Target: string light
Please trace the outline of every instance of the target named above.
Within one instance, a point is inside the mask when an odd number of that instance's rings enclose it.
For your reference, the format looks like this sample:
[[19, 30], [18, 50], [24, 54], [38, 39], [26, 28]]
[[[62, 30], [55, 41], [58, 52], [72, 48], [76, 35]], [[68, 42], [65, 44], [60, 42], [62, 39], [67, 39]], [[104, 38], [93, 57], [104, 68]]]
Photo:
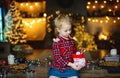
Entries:
[[92, 2], [87, 2], [88, 5], [92, 4], [90, 3]]
[[103, 23], [103, 20], [100, 20], [100, 23]]
[[38, 6], [38, 3], [36, 1], [35, 6]]
[[110, 17], [106, 16], [106, 19], [109, 20], [109, 18]]
[[104, 21], [107, 23], [108, 23], [108, 20]]
[[118, 20], [120, 20], [120, 17], [117, 17]]
[[104, 8], [104, 5], [101, 5], [101, 8]]
[[114, 23], [116, 23], [116, 20], [113, 20]]
[[108, 1], [104, 1], [105, 5], [107, 2]]
[[34, 8], [32, 7], [34, 6], [30, 6], [30, 9]]
[[115, 9], [119, 8], [117, 7], [119, 6], [115, 5]]
[[97, 8], [95, 7], [97, 6], [93, 5], [93, 9]]
[[90, 17], [89, 19], [88, 17], [88, 21], [91, 21]]
[[93, 22], [95, 22], [94, 18], [92, 21]]
[[48, 15], [45, 13], [42, 15], [45, 17]]
[[116, 0], [117, 3], [119, 3], [119, 0]]
[[26, 25], [24, 26], [30, 26], [28, 27], [32, 28], [33, 24], [38, 23], [45, 21], [46, 21], [46, 18], [41, 18], [37, 20], [33, 20], [30, 22], [28, 22], [24, 20], [23, 23], [24, 24]]
[[109, 9], [107, 10], [110, 12], [113, 10]]
[[26, 6], [28, 6], [28, 3], [26, 3]]
[[98, 1], [95, 1], [95, 3], [98, 3]]
[[45, 7], [46, 5], [44, 1], [40, 1], [42, 2], [23, 2], [21, 3], [17, 2], [18, 7], [20, 11], [22, 11], [23, 18], [24, 17], [31, 17], [29, 16], [34, 17], [41, 17], [42, 14], [39, 13], [44, 13], [45, 11]]
[[92, 22], [96, 23], [94, 22], [99, 23], [97, 22], [102, 23], [104, 22], [105, 23], [109, 23], [109, 21], [113, 21], [113, 23], [118, 23], [120, 22], [116, 20], [120, 20], [120, 17], [118, 17], [114, 18], [114, 19], [107, 16], [105, 17], [102, 18], [104, 19], [101, 19], [97, 18], [99, 19], [95, 18], [90, 18], [86, 19], [89, 21], [87, 22]]
[[88, 9], [91, 7], [87, 6], [87, 10]]
[[[118, 9], [120, 4], [119, 5], [119, 0], [114, 1], [114, 2], [113, 4], [113, 0], [108, 0], [110, 1], [105, 0], [101, 1], [96, 0], [94, 1], [88, 0], [86, 8], [87, 8], [89, 15], [91, 15], [97, 16], [97, 15], [101, 16], [106, 15], [113, 16], [117, 16], [117, 15], [119, 11]], [[92, 7], [91, 9], [89, 8]], [[99, 4], [98, 5], [98, 3], [99, 3]], [[103, 8], [104, 8], [104, 9], [103, 10]], [[107, 11], [108, 11], [108, 12], [107, 13]], [[101, 12], [101, 13], [100, 14], [100, 12]], [[92, 14], [92, 13], [93, 13], [94, 14]], [[96, 13], [97, 13], [97, 14], [96, 15]], [[116, 13], [117, 13], [117, 14], [116, 15]]]
[[41, 19], [38, 19], [37, 22], [38, 23], [42, 21]]
[[97, 22], [98, 22], [98, 19], [94, 20]]
[[22, 6], [23, 6], [23, 3], [19, 4]]

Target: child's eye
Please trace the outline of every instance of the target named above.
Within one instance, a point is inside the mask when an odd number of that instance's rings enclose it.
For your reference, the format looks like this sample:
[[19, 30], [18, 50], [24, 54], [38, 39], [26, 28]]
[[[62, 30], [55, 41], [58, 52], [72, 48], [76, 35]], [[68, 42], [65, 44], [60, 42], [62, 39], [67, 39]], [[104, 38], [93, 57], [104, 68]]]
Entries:
[[68, 30], [71, 31], [71, 29]]
[[67, 30], [64, 31], [67, 32]]
[[65, 30], [65, 32], [69, 32], [67, 31], [71, 32], [71, 30]]

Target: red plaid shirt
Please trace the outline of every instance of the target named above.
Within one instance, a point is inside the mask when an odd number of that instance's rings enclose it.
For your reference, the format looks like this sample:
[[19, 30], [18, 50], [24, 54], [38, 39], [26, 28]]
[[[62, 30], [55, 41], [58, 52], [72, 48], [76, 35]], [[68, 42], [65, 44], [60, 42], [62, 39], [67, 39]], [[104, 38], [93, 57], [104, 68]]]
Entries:
[[51, 66], [53, 68], [55, 68], [61, 71], [61, 72], [65, 72], [64, 71], [68, 66], [66, 65], [70, 62], [73, 62], [72, 54], [76, 52], [76, 45], [75, 41], [71, 38], [67, 39], [69, 40], [63, 38], [59, 36], [56, 38], [57, 40], [58, 41], [54, 41], [52, 49], [54, 58], [52, 63]]

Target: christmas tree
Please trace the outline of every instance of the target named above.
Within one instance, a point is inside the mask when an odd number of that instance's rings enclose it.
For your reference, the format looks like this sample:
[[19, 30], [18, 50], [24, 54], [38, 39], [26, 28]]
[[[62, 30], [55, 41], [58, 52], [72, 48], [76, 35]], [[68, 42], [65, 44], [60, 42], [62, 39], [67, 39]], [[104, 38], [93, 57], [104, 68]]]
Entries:
[[14, 0], [13, 2], [11, 2], [9, 11], [8, 12], [5, 17], [5, 26], [6, 24], [4, 31], [4, 37], [5, 41], [11, 43], [11, 44], [26, 43], [26, 37], [27, 39], [26, 33], [24, 29], [24, 27], [22, 23], [22, 18], [19, 10], [17, 6], [17, 4]]
[[84, 24], [85, 20], [83, 16], [81, 18], [81, 23], [75, 23], [75, 29], [74, 27], [75, 33], [74, 38], [76, 41], [78, 45], [78, 47], [77, 45], [78, 49], [80, 49], [84, 48], [88, 51], [97, 50], [97, 45], [96, 45], [94, 40], [94, 36], [89, 33], [85, 31], [85, 25]]

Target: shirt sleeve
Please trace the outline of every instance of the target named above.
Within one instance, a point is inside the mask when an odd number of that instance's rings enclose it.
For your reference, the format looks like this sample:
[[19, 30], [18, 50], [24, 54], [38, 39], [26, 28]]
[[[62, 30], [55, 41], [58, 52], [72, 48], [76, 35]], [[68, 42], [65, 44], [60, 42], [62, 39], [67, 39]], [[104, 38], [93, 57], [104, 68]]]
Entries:
[[54, 42], [53, 44], [53, 48], [51, 49], [53, 49], [53, 53], [54, 59], [59, 65], [66, 66], [69, 62], [69, 61], [63, 58], [60, 51], [59, 44], [58, 42]]

